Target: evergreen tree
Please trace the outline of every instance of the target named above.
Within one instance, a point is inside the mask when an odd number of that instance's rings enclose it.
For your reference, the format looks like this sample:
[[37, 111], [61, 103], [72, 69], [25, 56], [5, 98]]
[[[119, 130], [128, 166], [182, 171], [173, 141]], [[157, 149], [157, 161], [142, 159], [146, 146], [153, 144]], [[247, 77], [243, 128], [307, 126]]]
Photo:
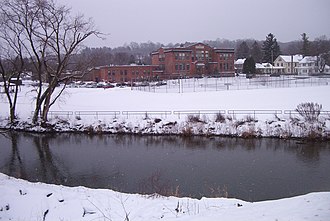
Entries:
[[310, 55], [310, 43], [306, 34], [307, 33], [303, 33], [301, 34], [302, 38], [302, 44], [301, 53], [303, 56], [304, 57]]
[[236, 52], [236, 58], [247, 58], [250, 54], [250, 49], [249, 47], [245, 41], [244, 41], [237, 47]]
[[254, 75], [256, 72], [255, 62], [254, 58], [250, 56], [251, 57], [246, 58], [246, 59], [243, 64], [243, 73], [247, 74], [248, 75]]
[[257, 41], [254, 41], [254, 42], [250, 51], [250, 55], [254, 58], [255, 62], [259, 62], [257, 63], [261, 62], [262, 58], [262, 52], [259, 45]]
[[262, 61], [265, 62], [273, 64], [274, 60], [280, 55], [280, 48], [275, 37], [272, 33], [269, 33], [267, 37], [266, 35], [266, 39], [263, 43], [262, 49], [263, 53], [263, 57]]

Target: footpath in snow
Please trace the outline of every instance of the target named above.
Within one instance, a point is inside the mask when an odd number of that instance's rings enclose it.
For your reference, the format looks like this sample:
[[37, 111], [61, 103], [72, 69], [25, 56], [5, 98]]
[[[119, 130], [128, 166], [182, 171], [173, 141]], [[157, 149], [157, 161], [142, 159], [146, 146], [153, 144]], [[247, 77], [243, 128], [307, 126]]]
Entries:
[[126, 194], [112, 191], [113, 190], [91, 189], [83, 187], [68, 187], [37, 183], [32, 183], [0, 174], [0, 220], [68, 220], [72, 221], [79, 220], [89, 220], [93, 221], [104, 220], [120, 221], [127, 220], [141, 221], [150, 220], [187, 220], [191, 221], [234, 220], [252, 220], [256, 221], [261, 220], [311, 220], [324, 221], [329, 220], [330, 214], [330, 192], [311, 193], [306, 195], [284, 199], [252, 203], [236, 199], [214, 198], [204, 198], [200, 199], [169, 197], [164, 197], [157, 195]]

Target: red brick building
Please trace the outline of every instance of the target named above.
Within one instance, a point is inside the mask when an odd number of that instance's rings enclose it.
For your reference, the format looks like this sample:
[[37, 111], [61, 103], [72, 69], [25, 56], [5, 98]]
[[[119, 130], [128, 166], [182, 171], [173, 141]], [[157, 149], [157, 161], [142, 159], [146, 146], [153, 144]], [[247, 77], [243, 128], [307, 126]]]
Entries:
[[159, 79], [157, 70], [159, 66], [151, 65], [119, 65], [117, 66], [103, 66], [94, 68], [91, 73], [85, 76], [84, 80], [100, 82], [99, 81], [115, 82], [119, 83], [120, 82], [127, 82], [150, 81]]
[[105, 66], [94, 68], [90, 74], [84, 78], [86, 80], [96, 81], [121, 82], [129, 82], [148, 81], [170, 79], [181, 77], [191, 77], [214, 76], [234, 76], [234, 49], [216, 49], [202, 43], [197, 43], [186, 46], [175, 48], [161, 48], [156, 51], [151, 53], [152, 65], [131, 65], [109, 66]]
[[215, 49], [205, 44], [200, 43], [196, 43], [185, 47], [173, 48], [161, 48], [155, 52], [151, 53], [152, 59], [152, 64], [157, 65], [159, 69], [163, 71], [163, 78], [188, 77], [213, 76], [229, 76], [234, 75], [234, 49]]

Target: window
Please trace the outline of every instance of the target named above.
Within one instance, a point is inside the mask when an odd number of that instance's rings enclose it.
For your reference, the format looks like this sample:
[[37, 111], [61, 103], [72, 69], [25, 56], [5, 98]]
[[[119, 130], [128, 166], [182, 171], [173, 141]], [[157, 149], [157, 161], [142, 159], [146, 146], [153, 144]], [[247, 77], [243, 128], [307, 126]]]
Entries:
[[196, 51], [196, 59], [199, 61], [203, 61], [204, 59], [204, 51]]
[[121, 70], [120, 69], [120, 74], [123, 75], [123, 71]]
[[175, 64], [175, 69], [177, 72], [178, 68], [178, 64]]
[[188, 64], [187, 63], [186, 68], [189, 72], [190, 69], [190, 65]]
[[165, 61], [165, 54], [159, 54], [159, 58], [158, 56], [160, 62]]
[[127, 75], [127, 70], [124, 70], [124, 74]]

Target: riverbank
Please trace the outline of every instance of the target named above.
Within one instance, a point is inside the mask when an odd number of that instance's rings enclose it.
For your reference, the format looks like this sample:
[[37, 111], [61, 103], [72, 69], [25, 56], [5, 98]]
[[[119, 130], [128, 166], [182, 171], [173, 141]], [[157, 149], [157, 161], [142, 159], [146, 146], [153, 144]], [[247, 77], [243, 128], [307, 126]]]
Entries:
[[93, 189], [82, 187], [69, 187], [52, 185], [40, 183], [33, 183], [10, 177], [0, 173], [0, 193], [1, 197], [0, 208], [0, 219], [5, 220], [114, 220], [188, 220], [192, 221], [201, 220], [284, 220], [327, 220], [330, 215], [330, 192], [311, 193], [306, 195], [284, 199], [251, 203], [236, 199], [214, 198], [203, 198], [200, 200], [190, 198], [164, 197], [156, 195], [150, 195], [128, 194], [116, 192], [111, 190]]
[[65, 118], [57, 117], [46, 123], [41, 123], [33, 124], [30, 122], [18, 121], [14, 124], [2, 120], [0, 124], [0, 128], [4, 130], [13, 130], [26, 132], [47, 133], [75, 133], [98, 134], [125, 134], [148, 135], [170, 135], [193, 136], [216, 136], [231, 137], [254, 138], [263, 137], [287, 139], [292, 138], [298, 138], [312, 140], [330, 140], [330, 131], [328, 126], [330, 122], [330, 118], [325, 117], [316, 122], [306, 122], [301, 118], [297, 118], [282, 119], [276, 116], [273, 120], [262, 121], [255, 119], [249, 115], [242, 119], [235, 119], [221, 115], [217, 116], [221, 119], [208, 120], [197, 115], [189, 115], [185, 120], [171, 121], [166, 119], [147, 117], [149, 118], [143, 118], [138, 121], [133, 122], [122, 119], [107, 119], [84, 122], [81, 118], [71, 121]]
[[[18, 121], [14, 124], [8, 124], [8, 105], [3, 94], [1, 95], [0, 128], [36, 132], [62, 132], [105, 133], [147, 134], [152, 135], [171, 134], [189, 136], [193, 135], [214, 136], [256, 137], [298, 138], [329, 139], [330, 123], [330, 100], [327, 96], [330, 92], [330, 86], [314, 86], [291, 88], [273, 88], [244, 90], [214, 91], [183, 93], [159, 93], [136, 91], [129, 88], [113, 88], [104, 90], [99, 88], [67, 88], [66, 91], [51, 109], [47, 124], [32, 124], [31, 119], [34, 106], [34, 88], [29, 84], [24, 84], [18, 96], [17, 113]], [[294, 111], [298, 105], [307, 102], [312, 102], [322, 105], [322, 113], [313, 121], [306, 122], [303, 116]]]

